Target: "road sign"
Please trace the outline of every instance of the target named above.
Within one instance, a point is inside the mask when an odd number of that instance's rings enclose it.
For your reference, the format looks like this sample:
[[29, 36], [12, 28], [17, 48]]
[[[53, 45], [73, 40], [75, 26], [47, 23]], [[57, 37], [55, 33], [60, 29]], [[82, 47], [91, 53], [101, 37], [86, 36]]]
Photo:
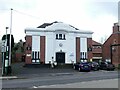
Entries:
[[6, 41], [4, 39], [2, 42], [2, 47], [1, 52], [6, 52]]

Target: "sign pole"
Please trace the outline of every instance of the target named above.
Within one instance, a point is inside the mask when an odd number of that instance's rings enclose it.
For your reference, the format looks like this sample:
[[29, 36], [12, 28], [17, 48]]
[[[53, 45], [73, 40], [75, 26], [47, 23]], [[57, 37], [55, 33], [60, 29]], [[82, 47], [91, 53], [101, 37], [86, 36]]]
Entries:
[[6, 71], [5, 73], [5, 57], [6, 47], [5, 43], [7, 42], [4, 40], [2, 42], [2, 75], [5, 75]]

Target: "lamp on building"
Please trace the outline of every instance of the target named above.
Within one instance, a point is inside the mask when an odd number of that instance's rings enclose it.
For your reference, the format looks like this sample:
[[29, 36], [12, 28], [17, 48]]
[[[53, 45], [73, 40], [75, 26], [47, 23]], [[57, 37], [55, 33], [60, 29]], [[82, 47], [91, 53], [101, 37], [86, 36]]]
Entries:
[[27, 50], [31, 50], [31, 47], [28, 43]]
[[114, 51], [115, 53], [116, 50], [114, 46], [112, 47], [112, 51]]
[[90, 45], [88, 48], [88, 51], [92, 51], [92, 47]]

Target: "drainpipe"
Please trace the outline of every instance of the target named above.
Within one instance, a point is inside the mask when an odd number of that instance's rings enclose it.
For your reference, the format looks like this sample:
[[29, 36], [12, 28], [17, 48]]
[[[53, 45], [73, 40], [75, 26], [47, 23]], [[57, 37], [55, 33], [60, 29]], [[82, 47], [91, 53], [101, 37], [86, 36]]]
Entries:
[[112, 46], [114, 45], [110, 45], [110, 52], [111, 56], [110, 54], [111, 58], [110, 56], [111, 60], [111, 63], [113, 63], [112, 58]]

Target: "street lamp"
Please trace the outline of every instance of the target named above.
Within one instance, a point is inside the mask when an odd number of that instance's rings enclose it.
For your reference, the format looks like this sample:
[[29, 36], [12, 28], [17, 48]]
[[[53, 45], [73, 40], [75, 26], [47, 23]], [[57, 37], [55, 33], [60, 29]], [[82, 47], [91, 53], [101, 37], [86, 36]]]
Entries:
[[9, 47], [9, 66], [11, 66], [11, 38], [12, 26], [12, 11], [13, 9], [11, 7], [11, 16], [10, 20], [11, 18], [10, 23], [10, 34]]
[[[10, 32], [9, 45], [9, 55], [8, 68], [8, 72], [6, 73], [11, 74], [11, 45], [12, 47], [11, 43], [11, 39], [12, 27], [12, 10], [14, 9], [11, 8], [10, 21]], [[7, 27], [6, 28], [7, 30]]]
[[7, 45], [7, 29], [9, 29], [9, 27], [6, 27], [6, 47]]

